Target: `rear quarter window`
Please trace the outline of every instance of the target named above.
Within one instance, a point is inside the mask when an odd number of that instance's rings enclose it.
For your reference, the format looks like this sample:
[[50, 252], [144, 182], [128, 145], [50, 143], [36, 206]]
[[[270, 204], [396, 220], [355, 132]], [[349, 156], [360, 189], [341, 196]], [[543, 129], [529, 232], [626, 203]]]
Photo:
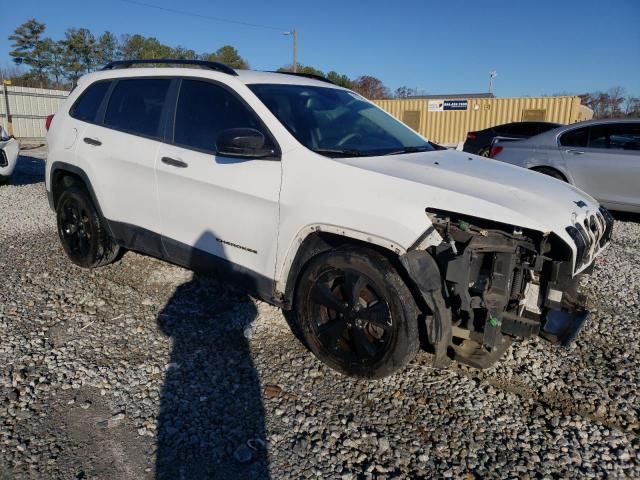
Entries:
[[111, 81], [101, 81], [90, 85], [79, 97], [71, 108], [70, 113], [72, 117], [82, 121], [91, 122], [95, 122], [97, 113], [106, 93], [111, 85]]
[[571, 130], [563, 134], [560, 138], [560, 145], [568, 147], [586, 147], [588, 143], [589, 135], [589, 127], [584, 127]]

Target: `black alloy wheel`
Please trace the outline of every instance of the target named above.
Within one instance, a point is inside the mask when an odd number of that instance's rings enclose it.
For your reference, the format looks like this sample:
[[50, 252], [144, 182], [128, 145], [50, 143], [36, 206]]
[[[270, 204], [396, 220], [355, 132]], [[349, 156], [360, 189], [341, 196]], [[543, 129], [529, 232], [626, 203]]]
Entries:
[[60, 224], [60, 233], [63, 242], [67, 247], [69, 255], [75, 258], [84, 258], [90, 253], [92, 234], [90, 226], [89, 214], [80, 202], [73, 197], [67, 197], [60, 208], [59, 220]]
[[58, 234], [64, 250], [73, 263], [86, 268], [93, 268], [111, 263], [117, 258], [120, 248], [108, 233], [90, 197], [84, 188], [77, 186], [70, 186], [62, 192], [56, 206]]
[[419, 347], [417, 320], [420, 312], [407, 286], [387, 259], [373, 251], [351, 250], [340, 250], [322, 254], [313, 259], [302, 274], [296, 297], [296, 313], [307, 345], [318, 358], [333, 368], [348, 375], [366, 378], [377, 378], [388, 375], [398, 370], [414, 357]]
[[311, 309], [315, 321], [312, 322], [312, 329], [326, 351], [335, 356], [341, 357], [344, 361], [370, 363], [378, 361], [386, 352], [390, 344], [390, 339], [393, 334], [393, 322], [388, 305], [375, 290], [370, 279], [356, 270], [348, 269], [344, 270], [332, 269], [323, 273], [316, 281], [311, 293]]

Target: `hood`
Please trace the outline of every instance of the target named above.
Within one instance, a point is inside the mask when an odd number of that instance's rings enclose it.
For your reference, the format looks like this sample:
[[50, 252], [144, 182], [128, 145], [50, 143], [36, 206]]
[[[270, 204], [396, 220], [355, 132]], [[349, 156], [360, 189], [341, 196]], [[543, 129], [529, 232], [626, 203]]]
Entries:
[[[416, 191], [419, 197], [415, 201], [424, 206], [478, 217], [544, 232], [553, 231], [569, 243], [573, 243], [564, 229], [589, 213], [594, 213], [599, 207], [598, 202], [587, 194], [568, 184], [545, 175], [501, 162], [451, 150], [443, 150], [390, 156], [335, 159], [341, 163], [402, 180], [396, 187], [390, 185], [391, 194], [404, 194], [408, 191]], [[409, 188], [408, 181], [414, 187], [418, 184], [421, 188]]]

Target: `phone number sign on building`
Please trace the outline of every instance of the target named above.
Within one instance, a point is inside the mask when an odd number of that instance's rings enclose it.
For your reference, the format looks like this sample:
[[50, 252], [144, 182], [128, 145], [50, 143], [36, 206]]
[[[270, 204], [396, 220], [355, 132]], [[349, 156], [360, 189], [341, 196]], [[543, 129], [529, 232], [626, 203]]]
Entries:
[[428, 111], [431, 112], [447, 111], [454, 110], [468, 110], [468, 100], [428, 100]]

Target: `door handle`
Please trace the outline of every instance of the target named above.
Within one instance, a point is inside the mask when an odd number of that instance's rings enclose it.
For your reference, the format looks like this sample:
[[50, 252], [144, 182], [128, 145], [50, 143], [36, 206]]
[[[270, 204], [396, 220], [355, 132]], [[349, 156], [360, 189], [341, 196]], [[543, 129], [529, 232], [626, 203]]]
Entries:
[[168, 157], [162, 157], [161, 161], [166, 164], [174, 167], [181, 168], [187, 168], [188, 166], [189, 165], [185, 162], [181, 160]]
[[570, 149], [566, 151], [568, 153], [576, 155], [580, 155], [586, 153], [583, 151], [574, 149]]
[[84, 137], [83, 141], [88, 144], [94, 146], [98, 146], [102, 145], [102, 142], [96, 139], [88, 137]]

